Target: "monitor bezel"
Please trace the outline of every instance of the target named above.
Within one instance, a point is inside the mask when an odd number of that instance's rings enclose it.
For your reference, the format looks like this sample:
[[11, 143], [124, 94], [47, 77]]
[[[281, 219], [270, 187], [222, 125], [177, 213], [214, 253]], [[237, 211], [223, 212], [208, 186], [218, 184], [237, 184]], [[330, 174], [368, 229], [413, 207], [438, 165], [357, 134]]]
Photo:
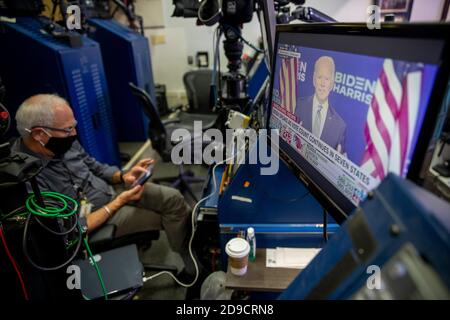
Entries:
[[[312, 24], [278, 25], [276, 30], [271, 69], [271, 76], [266, 128], [270, 129], [270, 125], [272, 106], [273, 77], [275, 76], [275, 61], [280, 33], [317, 34], [344, 35], [355, 35], [373, 37], [423, 39], [435, 39], [443, 41], [443, 47], [440, 59], [441, 63], [436, 74], [435, 83], [432, 90], [423, 122], [418, 137], [416, 146], [406, 178], [416, 183], [420, 183], [420, 173], [423, 166], [427, 150], [430, 144], [434, 130], [429, 128], [434, 128], [445, 96], [450, 72], [450, 23], [393, 23], [381, 24], [381, 28], [370, 30], [364, 23], [314, 23]], [[298, 178], [307, 186], [326, 211], [330, 213], [338, 223], [344, 222], [356, 207], [341, 193], [317, 170], [305, 159], [293, 150], [294, 149], [281, 139], [279, 139], [279, 156], [288, 166], [294, 174]], [[334, 198], [328, 194], [327, 190], [331, 190], [335, 193]], [[320, 181], [314, 179], [314, 175], [319, 177]], [[271, 137], [270, 130], [268, 137], [270, 143]], [[292, 149], [289, 155], [286, 150]]]

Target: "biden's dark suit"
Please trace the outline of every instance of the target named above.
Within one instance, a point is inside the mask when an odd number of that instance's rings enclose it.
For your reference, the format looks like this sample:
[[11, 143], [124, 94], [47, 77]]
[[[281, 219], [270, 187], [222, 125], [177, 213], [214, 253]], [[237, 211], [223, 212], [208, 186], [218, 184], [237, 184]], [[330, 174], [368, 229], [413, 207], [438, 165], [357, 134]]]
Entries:
[[[345, 122], [330, 104], [328, 106], [328, 110], [323, 128], [320, 139], [335, 149], [337, 149], [338, 145], [341, 144], [341, 153], [344, 153], [346, 134], [346, 124]], [[295, 114], [299, 119], [300, 125], [312, 133], [312, 119], [313, 101], [314, 95], [309, 97], [297, 100], [299, 102], [295, 110]]]

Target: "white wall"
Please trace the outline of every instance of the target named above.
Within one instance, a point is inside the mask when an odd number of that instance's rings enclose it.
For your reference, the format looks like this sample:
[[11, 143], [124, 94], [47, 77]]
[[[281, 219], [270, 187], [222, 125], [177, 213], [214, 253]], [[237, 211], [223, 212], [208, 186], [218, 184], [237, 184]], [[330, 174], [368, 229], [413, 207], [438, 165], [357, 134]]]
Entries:
[[311, 7], [320, 11], [330, 16], [340, 22], [365, 22], [367, 18], [366, 10], [368, 6], [372, 4], [372, 0], [307, 0], [305, 3], [306, 6]]
[[[341, 22], [365, 22], [367, 18], [366, 10], [368, 6], [372, 4], [373, 0], [306, 0], [306, 5], [317, 9], [331, 16]], [[445, 0], [412, 0], [413, 4], [411, 14], [411, 22], [428, 21], [439, 21], [441, 16]]]
[[424, 21], [439, 21], [441, 17], [442, 12], [445, 0], [414, 0], [411, 15], [411, 21], [417, 21], [415, 22]]
[[[196, 26], [196, 18], [187, 19], [171, 17], [173, 10], [172, 1], [162, 0], [138, 0], [136, 4], [136, 11], [143, 16], [145, 25], [148, 26], [158, 26], [152, 29], [147, 29], [145, 33], [150, 41], [154, 77], [156, 82], [166, 84], [168, 92], [168, 98], [172, 104], [178, 103], [177, 98], [184, 99], [184, 86], [182, 80], [183, 74], [191, 68], [195, 68], [195, 66], [189, 66], [187, 62], [189, 56], [195, 57], [197, 51], [207, 51], [209, 55], [210, 66], [212, 67], [213, 59], [213, 36], [216, 26], [210, 27], [200, 26]], [[257, 43], [260, 32], [259, 25], [256, 15], [250, 23], [244, 25], [243, 36], [252, 43]], [[221, 49], [221, 66], [222, 70], [226, 70], [226, 59]], [[244, 48], [244, 52], [248, 51], [248, 48]]]
[[[187, 56], [195, 56], [197, 51], [208, 51], [211, 65], [213, 57], [213, 33], [216, 27], [195, 26], [196, 19], [187, 19], [171, 17], [173, 10], [172, 1], [162, 0], [138, 0], [136, 4], [136, 11], [144, 17], [145, 26], [155, 26], [155, 29], [146, 29], [146, 36], [150, 39], [151, 47], [154, 77], [156, 82], [166, 84], [170, 101], [176, 99], [178, 95], [183, 99], [184, 89], [182, 81], [183, 74], [191, 68], [187, 63]], [[307, 5], [322, 11], [334, 17], [340, 21], [365, 21], [365, 11], [371, 0], [308, 0]], [[252, 43], [257, 44], [260, 34], [260, 26], [256, 14], [252, 21], [244, 25], [243, 36]], [[226, 61], [221, 44], [221, 69], [226, 70]], [[244, 53], [253, 51], [249, 47], [245, 46]]]

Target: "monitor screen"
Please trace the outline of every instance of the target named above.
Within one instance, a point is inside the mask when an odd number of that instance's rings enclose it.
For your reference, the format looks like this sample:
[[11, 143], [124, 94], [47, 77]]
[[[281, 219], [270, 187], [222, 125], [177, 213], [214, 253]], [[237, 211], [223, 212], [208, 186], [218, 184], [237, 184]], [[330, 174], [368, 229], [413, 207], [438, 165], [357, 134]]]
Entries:
[[431, 99], [442, 64], [445, 41], [436, 37], [414, 37], [415, 32], [421, 26], [402, 31], [401, 25], [394, 31], [370, 33], [370, 29], [360, 26], [318, 26], [316, 32], [313, 26], [278, 26], [272, 75], [269, 128], [279, 129], [280, 153], [299, 169], [307, 184], [311, 184], [322, 197], [330, 210], [346, 216], [391, 172], [409, 178], [413, 160], [419, 149], [418, 145], [425, 142], [422, 135], [424, 124], [428, 114], [439, 109], [440, 104], [432, 105]]

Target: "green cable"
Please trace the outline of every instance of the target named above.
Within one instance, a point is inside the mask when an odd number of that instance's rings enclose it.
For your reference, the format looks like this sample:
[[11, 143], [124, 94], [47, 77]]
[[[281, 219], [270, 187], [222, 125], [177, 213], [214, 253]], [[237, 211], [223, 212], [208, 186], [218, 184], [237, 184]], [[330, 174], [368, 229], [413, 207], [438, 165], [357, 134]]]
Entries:
[[99, 277], [100, 282], [104, 295], [105, 300], [108, 300], [106, 288], [104, 282], [99, 268], [94, 258], [87, 241], [87, 237], [86, 236], [83, 240], [86, 248], [91, 259], [93, 263], [97, 273], [98, 279]]
[[66, 244], [66, 249], [68, 250], [74, 246], [74, 245], [78, 243], [78, 239], [75, 239], [72, 241], [67, 245]]
[[[77, 213], [78, 207], [78, 203], [72, 198], [63, 194], [55, 192], [41, 192], [42, 198], [55, 199], [59, 200], [63, 205], [62, 207], [44, 207], [44, 208], [37, 204], [35, 194], [30, 194], [26, 201], [26, 207], [29, 212], [36, 215], [44, 217], [65, 218], [72, 216]], [[83, 240], [84, 244], [91, 259], [98, 276], [103, 292], [106, 301], [108, 300], [107, 293], [103, 278], [97, 263], [96, 262], [90, 248], [86, 236]], [[65, 212], [69, 206], [69, 202], [73, 203], [73, 208], [69, 212]], [[77, 242], [75, 241], [69, 244], [69, 248]], [[90, 299], [82, 295], [85, 299], [89, 300]], [[82, 232], [80, 227], [79, 232]]]
[[[55, 192], [47, 192], [42, 192], [41, 194], [43, 199], [53, 199], [60, 200], [58, 201], [64, 205], [61, 207], [42, 207], [36, 202], [36, 198], [34, 194], [30, 194], [26, 201], [26, 207], [29, 212], [36, 215], [44, 217], [65, 218], [72, 216], [77, 213], [78, 207], [78, 203], [72, 198], [63, 194]], [[83, 240], [85, 246], [93, 264], [100, 282], [103, 292], [106, 301], [108, 300], [107, 293], [103, 278], [97, 263], [95, 260], [90, 248], [86, 236]], [[68, 212], [66, 212], [69, 206], [69, 202], [73, 203], [73, 208]], [[67, 248], [67, 249], [74, 245], [78, 241], [72, 241]], [[89, 300], [88, 298], [83, 295], [85, 299]], [[82, 232], [80, 227], [79, 232]]]
[[[47, 217], [51, 217], [62, 218], [69, 217], [77, 213], [78, 203], [73, 199], [63, 194], [58, 193], [54, 192], [42, 192], [42, 197], [45, 198], [56, 199], [63, 203], [63, 207], [47, 207], [43, 208], [36, 203], [35, 195], [31, 194], [26, 201], [26, 209], [33, 214], [40, 216]], [[66, 213], [64, 213], [68, 207], [70, 201], [73, 205], [73, 209]]]

